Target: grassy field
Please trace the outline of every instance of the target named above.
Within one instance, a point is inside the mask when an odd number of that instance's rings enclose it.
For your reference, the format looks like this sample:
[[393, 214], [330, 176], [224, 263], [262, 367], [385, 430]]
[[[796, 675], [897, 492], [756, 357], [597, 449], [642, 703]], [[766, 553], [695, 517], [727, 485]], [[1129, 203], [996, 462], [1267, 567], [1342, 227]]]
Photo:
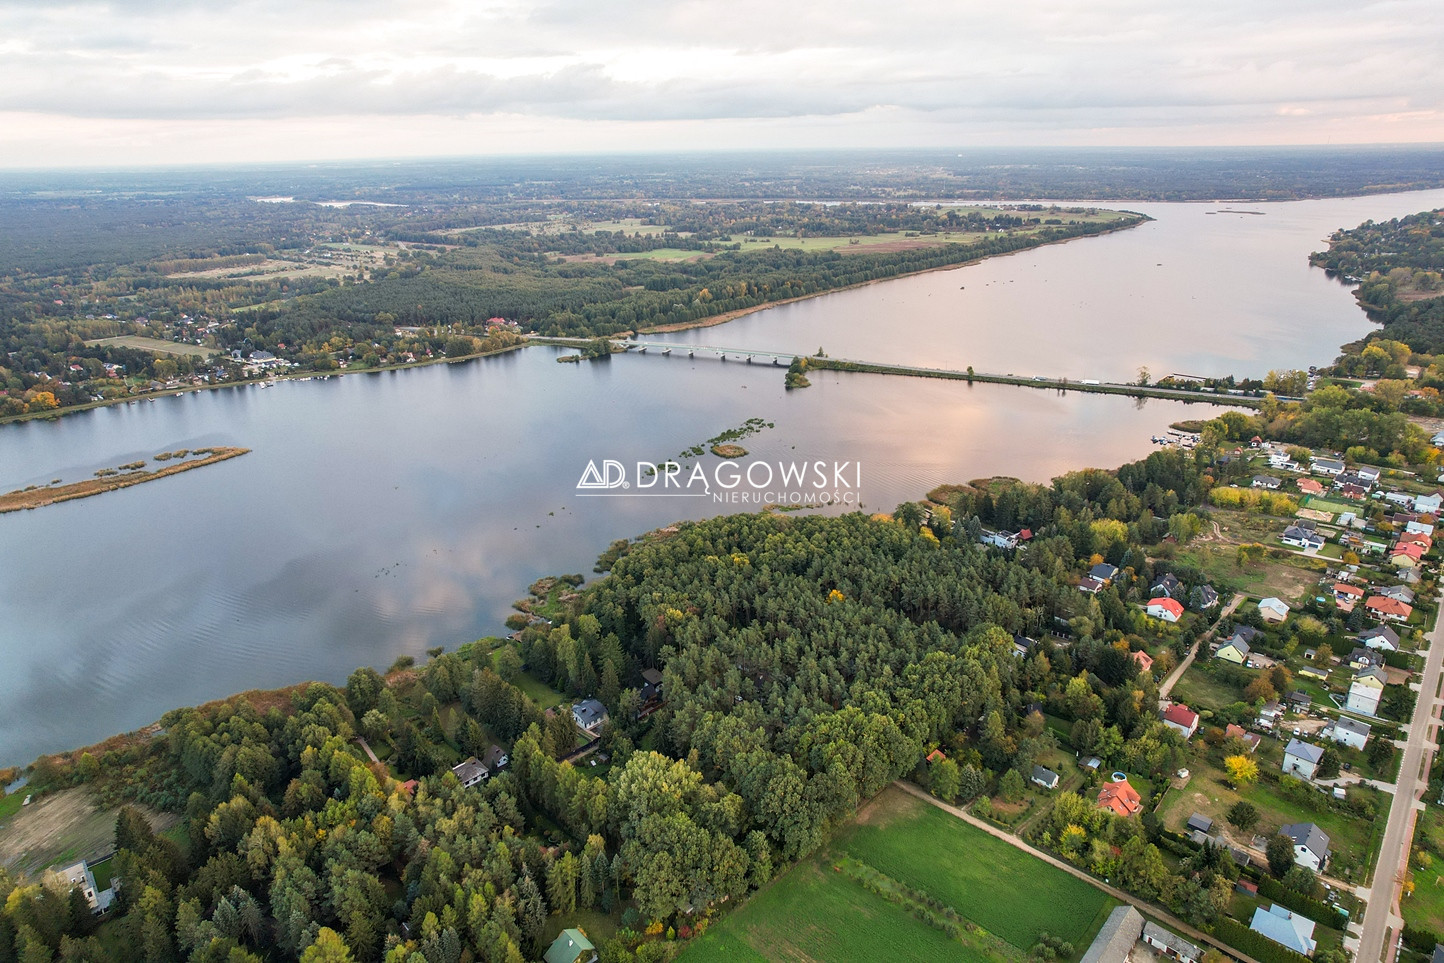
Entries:
[[[1115, 902], [1095, 887], [1050, 866], [923, 801], [891, 788], [861, 810], [857, 820], [840, 830], [823, 852], [790, 870], [694, 943], [683, 956], [685, 961], [785, 959], [837, 961], [887, 959], [1020, 960], [1043, 931], [1072, 941], [1080, 958]], [[917, 920], [902, 907], [867, 890], [845, 870], [852, 865], [881, 874], [906, 888], [946, 903], [981, 930], [968, 946]]]
[[1206, 663], [1195, 661], [1178, 681], [1171, 694], [1174, 699], [1183, 703], [1197, 711], [1203, 709], [1217, 710], [1243, 700], [1242, 689], [1234, 688], [1209, 670]]
[[1400, 906], [1407, 923], [1437, 932], [1444, 931], [1444, 860], [1439, 856], [1444, 850], [1444, 813], [1432, 807], [1418, 816], [1414, 843], [1415, 847], [1429, 852], [1432, 863], [1427, 869], [1418, 865], [1417, 856], [1411, 856], [1411, 870], [1415, 888], [1412, 894], [1401, 899]]
[[102, 345], [111, 345], [168, 355], [206, 357], [216, 353], [216, 349], [135, 335], [124, 335], [87, 341], [87, 346]]

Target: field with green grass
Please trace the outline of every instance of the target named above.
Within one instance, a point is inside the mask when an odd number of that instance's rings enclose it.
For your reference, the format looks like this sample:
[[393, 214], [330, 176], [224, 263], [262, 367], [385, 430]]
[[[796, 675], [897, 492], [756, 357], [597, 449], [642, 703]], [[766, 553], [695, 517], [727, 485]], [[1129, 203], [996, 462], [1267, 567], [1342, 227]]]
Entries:
[[[1081, 958], [1115, 902], [1097, 888], [1050, 866], [919, 799], [890, 787], [860, 812], [856, 820], [839, 831], [819, 855], [798, 865], [721, 921], [684, 953], [684, 961], [786, 959], [835, 961], [889, 959], [1021, 960], [1043, 931], [1072, 942]], [[904, 907], [878, 896], [855, 879], [859, 874], [886, 877], [898, 893], [921, 893], [945, 903], [978, 929], [966, 945], [915, 919]]]
[[[1413, 893], [1401, 900], [1400, 906], [1407, 924], [1444, 934], [1444, 814], [1433, 806], [1418, 816], [1414, 841], [1415, 851], [1411, 856], [1410, 865], [1415, 888]], [[1419, 851], [1429, 853], [1428, 867], [1420, 866]]]
[[205, 357], [216, 353], [216, 349], [195, 345], [175, 342], [135, 335], [124, 335], [87, 341], [86, 345], [111, 345], [168, 355]]

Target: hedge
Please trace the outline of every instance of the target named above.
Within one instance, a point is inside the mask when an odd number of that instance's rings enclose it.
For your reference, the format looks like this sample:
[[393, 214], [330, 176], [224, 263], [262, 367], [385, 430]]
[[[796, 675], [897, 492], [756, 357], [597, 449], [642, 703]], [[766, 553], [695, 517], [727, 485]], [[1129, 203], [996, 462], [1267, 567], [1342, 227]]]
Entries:
[[1265, 877], [1259, 881], [1259, 893], [1292, 910], [1298, 912], [1322, 925], [1338, 930], [1345, 929], [1346, 917], [1337, 908], [1293, 890], [1273, 878]]
[[1213, 935], [1233, 947], [1251, 956], [1261, 963], [1308, 963], [1308, 958], [1287, 948], [1227, 917], [1221, 917], [1214, 922]]
[[1429, 930], [1405, 924], [1402, 933], [1404, 943], [1411, 948], [1426, 955], [1432, 954], [1434, 947], [1444, 941], [1444, 937]]

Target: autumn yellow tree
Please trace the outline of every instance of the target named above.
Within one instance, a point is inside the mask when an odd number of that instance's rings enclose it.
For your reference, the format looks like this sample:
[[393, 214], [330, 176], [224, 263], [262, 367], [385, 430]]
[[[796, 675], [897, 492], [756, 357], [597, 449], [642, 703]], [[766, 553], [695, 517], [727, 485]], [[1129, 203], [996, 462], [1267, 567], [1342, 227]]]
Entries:
[[1224, 762], [1231, 782], [1240, 786], [1253, 783], [1258, 778], [1258, 767], [1256, 762], [1248, 756], [1240, 754], [1226, 757]]

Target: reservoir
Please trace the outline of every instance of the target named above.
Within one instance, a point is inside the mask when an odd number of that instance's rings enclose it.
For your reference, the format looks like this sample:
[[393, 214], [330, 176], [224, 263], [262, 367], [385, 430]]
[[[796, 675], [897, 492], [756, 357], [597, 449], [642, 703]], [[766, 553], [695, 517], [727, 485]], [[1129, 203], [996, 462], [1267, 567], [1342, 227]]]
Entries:
[[[589, 464], [660, 462], [755, 417], [772, 425], [743, 441], [751, 461], [844, 464], [857, 471], [862, 511], [887, 511], [942, 484], [1002, 473], [1039, 482], [1072, 468], [1111, 467], [1146, 454], [1170, 422], [1216, 414], [1211, 406], [989, 385], [826, 372], [812, 374], [813, 387], [787, 393], [778, 366], [623, 354], [595, 364], [557, 365], [557, 349], [538, 347], [469, 363], [194, 393], [0, 428], [0, 490], [64, 480], [180, 448], [232, 445], [253, 449], [241, 458], [99, 496], [0, 517], [0, 766], [148, 724], [173, 707], [312, 678], [340, 684], [357, 665], [388, 666], [396, 657], [500, 633], [511, 602], [539, 575], [590, 571], [607, 544], [672, 522], [754, 507], [712, 500], [577, 489]], [[774, 308], [725, 325], [668, 336], [722, 346], [814, 351], [858, 359], [1077, 377], [1131, 378], [1141, 363], [1155, 373], [1249, 373], [1332, 361], [1338, 345], [1370, 330], [1347, 289], [1305, 263], [1333, 229], [1444, 205], [1444, 191], [1246, 208], [1262, 215], [1224, 214], [1221, 205], [1127, 205], [1157, 219], [1140, 228]]]

